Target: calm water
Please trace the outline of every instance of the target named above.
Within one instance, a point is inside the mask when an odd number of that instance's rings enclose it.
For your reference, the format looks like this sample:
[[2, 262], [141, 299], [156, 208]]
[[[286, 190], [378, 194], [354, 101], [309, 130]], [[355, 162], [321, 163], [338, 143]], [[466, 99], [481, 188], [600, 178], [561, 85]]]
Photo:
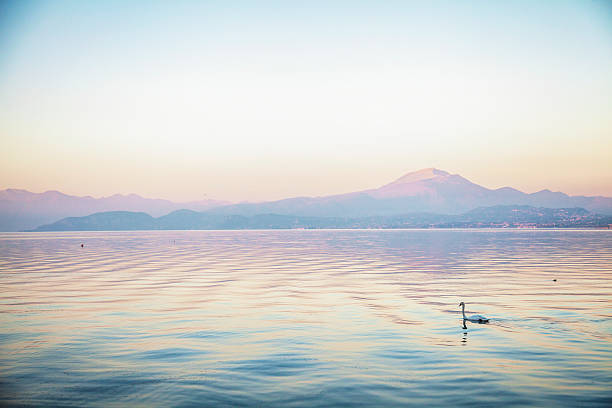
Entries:
[[[466, 231], [399, 230], [391, 231], [206, 231], [47, 233], [0, 233], [0, 405], [29, 406], [373, 406], [612, 406], [612, 231]], [[458, 303], [465, 300], [468, 312], [491, 317], [490, 325], [462, 324]]]

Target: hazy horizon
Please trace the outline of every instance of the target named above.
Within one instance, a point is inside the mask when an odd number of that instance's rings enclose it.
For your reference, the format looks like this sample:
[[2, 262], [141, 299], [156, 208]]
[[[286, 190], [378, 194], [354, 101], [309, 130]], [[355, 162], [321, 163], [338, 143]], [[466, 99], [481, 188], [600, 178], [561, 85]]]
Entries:
[[[0, 191], [7, 190], [23, 190], [37, 194], [41, 194], [51, 192], [57, 192], [78, 197], [91, 197], [95, 199], [107, 198], [117, 195], [127, 196], [132, 195], [136, 195], [148, 199], [162, 199], [177, 203], [192, 201], [201, 201], [210, 200], [222, 202], [225, 201], [229, 203], [250, 202], [258, 202], [273, 201], [277, 199], [284, 199], [298, 197], [307, 197], [303, 194], [298, 194], [294, 196], [280, 197], [275, 199], [265, 200], [228, 200], [222, 197], [212, 197], [206, 196], [200, 199], [192, 200], [175, 200], [171, 198], [147, 196], [134, 192], [120, 193], [116, 192], [108, 195], [103, 195], [97, 196], [90, 194], [73, 194], [57, 189], [50, 189], [38, 191], [33, 191], [16, 187], [7, 187], [5, 188], [0, 188]], [[364, 187], [354, 191], [346, 191], [328, 194], [333, 195], [350, 193], [372, 189], [376, 189], [395, 181], [401, 177], [396, 177], [395, 179], [384, 182], [376, 186], [368, 187]], [[426, 168], [405, 173], [401, 176], [403, 177], [410, 174], [414, 174], [423, 171], [432, 169], [445, 171], [444, 169]], [[468, 180], [480, 186], [494, 190], [498, 188], [508, 187], [513, 188], [515, 187], [508, 185], [492, 188], [481, 184], [472, 180]], [[528, 194], [544, 191], [553, 191], [547, 188], [543, 188], [535, 191], [526, 191], [518, 190]], [[448, 171], [448, 174], [461, 176], [462, 175]], [[592, 195], [591, 197], [601, 196], [606, 197], [603, 195]], [[313, 197], [321, 197], [325, 195], [319, 196], [310, 196]], [[567, 192], [559, 191], [559, 192], [568, 194]], [[571, 194], [569, 196], [576, 196]]]
[[547, 189], [573, 195], [612, 196], [612, 62], [612, 6], [606, 1], [424, 2], [311, 2], [301, 5], [271, 2], [172, 2], [7, 1], [0, 8], [0, 188], [18, 188], [36, 192], [58, 190], [71, 195], [100, 197], [119, 193], [184, 202], [210, 198], [235, 201], [264, 201], [299, 196], [325, 196], [379, 187], [409, 172], [431, 167], [442, 169], [491, 189], [509, 186], [529, 193]]

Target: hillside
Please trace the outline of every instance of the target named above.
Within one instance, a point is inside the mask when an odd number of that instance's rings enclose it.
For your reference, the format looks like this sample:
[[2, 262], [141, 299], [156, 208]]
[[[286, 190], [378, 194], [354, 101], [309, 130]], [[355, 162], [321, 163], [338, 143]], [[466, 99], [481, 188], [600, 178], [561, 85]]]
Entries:
[[187, 210], [176, 211], [165, 216], [155, 218], [143, 213], [129, 212], [114, 212], [98, 213], [83, 217], [69, 217], [55, 223], [38, 227], [33, 231], [130, 230], [199, 230], [222, 229], [289, 229], [302, 228], [306, 229], [337, 228], [485, 228], [530, 227], [565, 228], [601, 228], [612, 224], [612, 216], [599, 215], [580, 208], [551, 209], [526, 206], [496, 206], [479, 208], [460, 215], [449, 215], [426, 213], [416, 213], [392, 216], [375, 216], [355, 218], [349, 217], [315, 217], [272, 214], [262, 214], [250, 216], [216, 214], [208, 212], [198, 212]]

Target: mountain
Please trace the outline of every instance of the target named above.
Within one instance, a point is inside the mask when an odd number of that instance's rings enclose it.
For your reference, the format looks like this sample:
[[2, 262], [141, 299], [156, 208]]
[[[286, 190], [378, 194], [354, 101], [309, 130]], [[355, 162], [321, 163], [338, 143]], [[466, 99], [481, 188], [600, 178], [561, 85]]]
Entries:
[[530, 194], [508, 187], [496, 189], [489, 189], [474, 183], [459, 175], [433, 168], [429, 168], [406, 174], [392, 182], [378, 188], [343, 194], [319, 197], [298, 197], [269, 202], [232, 204], [211, 200], [187, 203], [176, 203], [165, 200], [147, 199], [134, 194], [128, 195], [116, 195], [104, 198], [80, 197], [71, 196], [55, 191], [38, 194], [12, 189], [0, 191], [0, 230], [9, 231], [29, 229], [70, 216], [82, 216], [98, 212], [119, 211], [144, 212], [156, 217], [180, 209], [199, 211], [206, 210], [210, 217], [225, 216], [251, 217], [264, 214], [271, 214], [295, 217], [336, 217], [345, 218], [386, 217], [405, 214], [421, 213], [459, 215], [481, 207], [502, 206], [526, 206], [548, 208], [582, 208], [595, 213], [612, 215], [612, 198], [601, 197], [570, 196], [563, 193], [544, 190]]
[[156, 219], [146, 213], [140, 212], [118, 211], [106, 212], [97, 213], [82, 217], [70, 217], [62, 219], [52, 224], [39, 227], [36, 231], [102, 231], [133, 230], [142, 230], [155, 229]]
[[285, 215], [312, 216], [332, 216], [351, 217], [384, 216], [420, 212], [447, 214], [460, 214], [476, 208], [500, 205], [527, 205], [536, 207], [557, 208], [581, 207], [594, 212], [605, 214], [612, 214], [612, 198], [600, 197], [569, 196], [563, 193], [544, 190], [530, 195], [509, 187], [497, 189], [489, 189], [471, 182], [459, 175], [433, 168], [429, 168], [407, 174], [390, 183], [378, 188], [345, 194], [320, 197], [300, 197], [261, 203], [244, 203], [218, 207], [211, 211], [215, 214], [233, 214], [249, 216], [257, 214], [271, 213]]
[[207, 212], [199, 212], [188, 210], [180, 210], [161, 217], [155, 218], [141, 212], [127, 212], [123, 211], [98, 213], [83, 217], [70, 217], [51, 224], [38, 227], [35, 231], [165, 230], [258, 229], [286, 229], [305, 228], [309, 229], [334, 228], [457, 228], [551, 227], [556, 228], [579, 227], [593, 227], [604, 228], [612, 224], [612, 216], [598, 215], [581, 208], [569, 208], [555, 209], [526, 206], [494, 206], [478, 208], [460, 215], [450, 215], [426, 213], [417, 213], [389, 216], [374, 216], [357, 218], [345, 217], [315, 217], [269, 214], [261, 214], [250, 216], [214, 214]]
[[0, 190], [0, 231], [15, 231], [34, 228], [42, 224], [49, 223], [68, 216], [82, 216], [98, 212], [115, 211], [141, 211], [156, 216], [162, 215], [178, 209], [186, 208], [201, 211], [222, 205], [228, 204], [228, 202], [208, 200], [184, 203], [177, 203], [166, 200], [144, 198], [135, 194], [125, 195], [117, 194], [109, 197], [95, 198], [89, 196], [81, 197], [69, 195], [56, 191], [49, 191], [42, 193], [33, 193], [25, 190], [13, 189]]

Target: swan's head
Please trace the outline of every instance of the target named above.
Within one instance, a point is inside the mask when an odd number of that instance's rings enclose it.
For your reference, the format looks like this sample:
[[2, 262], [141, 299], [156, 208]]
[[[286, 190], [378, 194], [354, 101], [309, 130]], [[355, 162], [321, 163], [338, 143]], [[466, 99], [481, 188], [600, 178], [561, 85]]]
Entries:
[[461, 306], [465, 306], [464, 302], [462, 302], [458, 305]]

